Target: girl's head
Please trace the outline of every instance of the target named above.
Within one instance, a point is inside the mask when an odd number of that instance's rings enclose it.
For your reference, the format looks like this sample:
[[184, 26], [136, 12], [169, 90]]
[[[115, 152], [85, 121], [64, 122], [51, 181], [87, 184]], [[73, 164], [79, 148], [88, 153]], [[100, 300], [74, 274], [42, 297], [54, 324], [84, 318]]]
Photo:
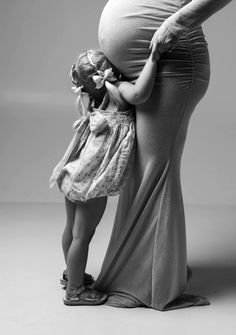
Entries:
[[100, 50], [88, 50], [80, 55], [75, 63], [72, 67], [71, 73], [72, 81], [76, 87], [83, 86], [83, 92], [88, 93], [91, 98], [97, 101], [102, 100], [106, 92], [106, 88], [104, 84], [101, 88], [96, 88], [96, 84], [94, 80], [94, 76], [98, 75], [100, 70], [102, 72], [111, 68], [113, 72], [115, 77], [117, 78], [119, 77], [119, 73]]

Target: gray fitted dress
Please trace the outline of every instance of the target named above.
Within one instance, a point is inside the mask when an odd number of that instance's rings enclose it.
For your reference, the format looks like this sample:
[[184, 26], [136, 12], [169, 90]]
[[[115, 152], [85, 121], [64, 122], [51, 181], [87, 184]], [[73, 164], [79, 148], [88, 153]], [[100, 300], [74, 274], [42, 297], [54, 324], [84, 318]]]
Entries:
[[[101, 271], [95, 287], [110, 294], [107, 304], [118, 307], [127, 307], [146, 306], [162, 310], [205, 304], [206, 302], [199, 297], [183, 294], [186, 287], [187, 275], [185, 221], [180, 179], [180, 163], [190, 117], [194, 109], [206, 92], [209, 81], [209, 59], [207, 45], [200, 26], [187, 30], [180, 38], [177, 47], [170, 53], [163, 54], [158, 66], [155, 85], [151, 98], [144, 104], [136, 107], [137, 153], [133, 174], [123, 192], [121, 193], [111, 238]], [[150, 53], [149, 46], [153, 34], [160, 25], [189, 1], [173, 0], [110, 0], [105, 7], [100, 20], [99, 33], [100, 47], [107, 57], [123, 74], [127, 79], [135, 81], [142, 69]]]

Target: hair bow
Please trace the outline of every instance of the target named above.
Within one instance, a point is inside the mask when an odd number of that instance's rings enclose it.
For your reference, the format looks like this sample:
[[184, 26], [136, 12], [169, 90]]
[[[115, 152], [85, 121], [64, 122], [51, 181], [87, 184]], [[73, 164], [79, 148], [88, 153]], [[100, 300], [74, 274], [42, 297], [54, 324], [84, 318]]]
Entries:
[[93, 76], [93, 79], [96, 85], [96, 89], [100, 89], [104, 84], [106, 80], [110, 82], [113, 82], [117, 80], [117, 79], [114, 74], [112, 70], [112, 68], [109, 68], [104, 71], [98, 70], [97, 71], [98, 74]]
[[84, 106], [83, 99], [83, 95], [86, 95], [87, 93], [82, 92], [83, 86], [75, 86], [71, 87], [72, 91], [77, 94], [78, 97], [77, 98], [76, 103], [78, 107], [78, 111], [80, 112], [80, 106], [82, 110], [82, 116], [86, 116], [87, 114], [86, 110]]

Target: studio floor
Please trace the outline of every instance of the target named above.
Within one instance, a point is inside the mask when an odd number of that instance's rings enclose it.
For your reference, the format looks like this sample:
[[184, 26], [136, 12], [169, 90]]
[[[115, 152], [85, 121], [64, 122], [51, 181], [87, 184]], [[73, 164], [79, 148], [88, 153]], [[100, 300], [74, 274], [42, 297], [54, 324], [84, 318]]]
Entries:
[[[41, 335], [53, 334], [58, 335], [72, 334], [121, 335], [188, 334], [223, 334], [230, 335], [236, 333], [236, 221], [236, 207], [230, 206], [186, 206], [186, 221], [188, 245], [188, 260], [193, 272], [193, 276], [187, 291], [207, 296], [211, 302], [210, 306], [189, 308], [167, 312], [160, 312], [146, 308], [126, 309], [120, 309], [106, 306], [84, 307], [67, 307], [61, 302], [64, 293], [59, 284], [59, 279], [64, 268], [64, 263], [60, 245], [65, 216], [63, 204], [1, 203], [0, 208], [0, 254], [1, 266], [0, 285], [1, 289], [0, 310], [0, 333], [6, 335], [10, 334]], [[90, 250], [87, 272], [97, 276], [104, 256], [112, 226], [116, 203], [111, 201], [92, 242]]]

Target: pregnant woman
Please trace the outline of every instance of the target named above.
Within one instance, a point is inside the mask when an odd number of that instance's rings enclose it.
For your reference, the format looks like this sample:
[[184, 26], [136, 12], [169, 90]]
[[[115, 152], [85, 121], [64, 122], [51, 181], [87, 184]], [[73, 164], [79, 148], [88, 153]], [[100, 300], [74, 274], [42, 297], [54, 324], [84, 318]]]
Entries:
[[121, 194], [112, 235], [102, 268], [96, 284], [97, 289], [108, 292], [109, 296], [107, 304], [118, 307], [148, 306], [160, 310], [166, 310], [197, 305], [205, 305], [209, 302], [202, 297], [183, 294], [186, 287], [187, 273], [185, 221], [180, 179], [180, 163], [190, 117], [193, 111], [206, 92], [209, 81], [209, 59], [207, 45], [200, 24], [231, 1], [229, 0], [110, 0], [105, 7], [100, 20], [99, 33], [100, 47], [107, 57], [128, 80], [135, 81], [142, 69], [150, 53], [150, 41], [152, 48], [163, 55], [158, 64], [155, 84], [151, 98], [144, 104], [137, 106], [136, 110], [137, 140], [137, 151], [135, 168], [126, 188]]

